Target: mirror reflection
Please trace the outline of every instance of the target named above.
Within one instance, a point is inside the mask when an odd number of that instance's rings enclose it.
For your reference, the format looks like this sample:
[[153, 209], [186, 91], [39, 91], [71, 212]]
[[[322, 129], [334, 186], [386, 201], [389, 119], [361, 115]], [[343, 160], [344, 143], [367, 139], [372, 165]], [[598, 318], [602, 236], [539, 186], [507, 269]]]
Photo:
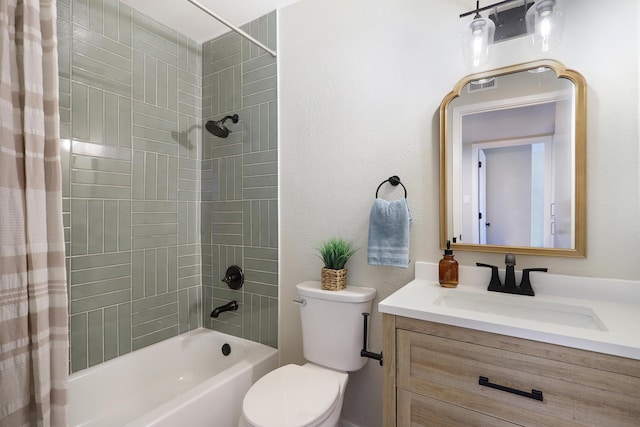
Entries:
[[441, 243], [455, 238], [457, 249], [584, 256], [584, 131], [585, 87], [583, 77], [554, 61], [539, 61], [466, 77], [443, 101], [441, 108]]

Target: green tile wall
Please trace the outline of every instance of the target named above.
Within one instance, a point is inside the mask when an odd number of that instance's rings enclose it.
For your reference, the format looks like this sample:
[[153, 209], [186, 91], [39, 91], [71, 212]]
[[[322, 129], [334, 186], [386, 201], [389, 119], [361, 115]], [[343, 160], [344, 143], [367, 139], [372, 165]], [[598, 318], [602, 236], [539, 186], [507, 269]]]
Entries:
[[200, 166], [202, 107], [202, 47], [182, 35], [144, 16], [116, 0], [59, 0], [58, 5], [59, 68], [63, 180], [63, 217], [66, 237], [70, 308], [71, 372], [82, 369], [201, 326], [202, 311], [200, 227]]
[[[57, 4], [63, 191], [63, 211], [69, 287], [70, 335], [70, 370], [74, 372], [196, 328], [202, 325], [277, 347], [278, 288], [277, 267], [277, 61], [231, 32], [202, 46], [115, 0], [59, 0]], [[203, 131], [202, 121], [237, 112], [241, 118], [228, 139], [218, 139]], [[275, 12], [247, 24], [243, 29], [275, 49], [276, 42]], [[239, 264], [245, 269], [246, 283], [242, 291], [231, 291], [219, 282], [228, 265]], [[242, 308], [213, 322], [208, 316], [214, 305], [239, 300]]]
[[[277, 62], [273, 57], [234, 33], [229, 33], [203, 45], [203, 82], [202, 95], [204, 120], [218, 119], [231, 114], [239, 114], [240, 120], [238, 124], [227, 123], [232, 132], [228, 138], [221, 139], [204, 132], [201, 168], [202, 270], [203, 296], [203, 324], [207, 327], [277, 347], [278, 292], [277, 199]], [[247, 32], [272, 48], [276, 49], [276, 13], [272, 12], [242, 27]], [[240, 291], [232, 291], [221, 280], [227, 267], [234, 264], [240, 265], [245, 273], [245, 285]], [[233, 299], [240, 301], [240, 309], [236, 312], [224, 313], [217, 319], [210, 319], [209, 314], [213, 308]]]

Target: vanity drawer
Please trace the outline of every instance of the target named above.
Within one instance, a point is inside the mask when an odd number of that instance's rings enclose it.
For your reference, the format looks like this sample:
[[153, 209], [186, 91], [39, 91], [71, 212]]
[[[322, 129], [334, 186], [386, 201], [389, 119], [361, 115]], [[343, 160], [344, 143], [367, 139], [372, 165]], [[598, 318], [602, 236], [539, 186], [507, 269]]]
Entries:
[[397, 427], [419, 426], [458, 427], [462, 426], [469, 427], [514, 427], [518, 425], [457, 406], [418, 394], [399, 389], [397, 395]]
[[[640, 426], [640, 378], [574, 364], [546, 357], [540, 354], [532, 355], [483, 344], [479, 341], [472, 342], [398, 329], [397, 334], [397, 388], [421, 395], [516, 424], [528, 426]], [[529, 394], [535, 389], [542, 392], [542, 401], [485, 386], [479, 384], [479, 377], [486, 377], [492, 383]], [[398, 405], [402, 404], [398, 389]]]

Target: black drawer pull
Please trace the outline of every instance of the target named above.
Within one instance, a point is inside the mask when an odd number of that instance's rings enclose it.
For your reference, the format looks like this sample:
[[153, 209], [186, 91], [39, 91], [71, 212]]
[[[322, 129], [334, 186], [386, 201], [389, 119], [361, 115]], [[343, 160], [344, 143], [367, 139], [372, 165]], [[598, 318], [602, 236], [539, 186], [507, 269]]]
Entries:
[[480, 376], [478, 381], [479, 385], [485, 386], [499, 390], [540, 401], [543, 401], [543, 393], [538, 390], [532, 389], [531, 393], [501, 385], [489, 382], [489, 379], [486, 377]]

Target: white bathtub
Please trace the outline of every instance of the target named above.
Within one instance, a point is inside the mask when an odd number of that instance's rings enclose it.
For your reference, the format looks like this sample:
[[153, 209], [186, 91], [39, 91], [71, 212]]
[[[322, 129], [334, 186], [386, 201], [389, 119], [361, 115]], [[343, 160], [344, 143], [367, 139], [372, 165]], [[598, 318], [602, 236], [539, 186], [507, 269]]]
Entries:
[[[201, 328], [70, 375], [69, 394], [69, 422], [71, 426], [151, 426], [164, 427], [187, 426], [192, 427], [203, 426], [236, 427], [241, 414], [242, 399], [252, 384], [263, 375], [276, 368], [278, 363], [277, 350], [263, 345], [206, 329]], [[224, 356], [221, 349], [226, 342], [231, 346], [231, 354]]]

